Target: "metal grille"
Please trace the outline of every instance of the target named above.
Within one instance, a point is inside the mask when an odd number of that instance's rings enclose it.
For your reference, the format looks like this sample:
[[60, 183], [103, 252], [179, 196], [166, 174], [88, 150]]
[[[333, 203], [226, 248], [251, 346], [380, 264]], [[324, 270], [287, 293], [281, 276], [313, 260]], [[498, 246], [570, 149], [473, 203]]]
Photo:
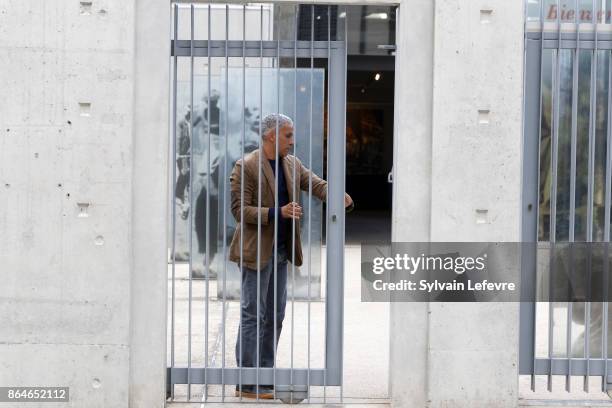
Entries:
[[[609, 16], [609, 2], [593, 1], [549, 1], [527, 2], [525, 41], [525, 73], [523, 207], [522, 239], [527, 242], [538, 242], [537, 250], [523, 255], [523, 280], [534, 283], [536, 298], [552, 298], [555, 263], [552, 258], [556, 249], [569, 242], [609, 242], [612, 163], [611, 119], [612, 75], [612, 29]], [[609, 315], [607, 302], [541, 302], [521, 304], [520, 347], [520, 374], [531, 375], [531, 387], [535, 391], [537, 374], [546, 376], [547, 389], [553, 392], [553, 377], [565, 376], [565, 389], [571, 392], [573, 376], [582, 376], [582, 388], [588, 393], [592, 376], [601, 377], [601, 391], [607, 391], [612, 380], [609, 353]], [[595, 284], [603, 287], [603, 298], [607, 300], [608, 272], [606, 262], [602, 279]], [[591, 265], [586, 263], [584, 267], [569, 272], [587, 276], [587, 282], [591, 281]]]
[[[342, 398], [343, 289], [346, 56], [346, 25], [337, 15], [338, 6], [286, 5], [282, 14], [276, 4], [180, 4], [172, 4], [173, 18], [172, 58], [172, 166], [170, 178], [172, 195], [169, 257], [168, 394], [174, 401], [236, 401], [234, 386], [241, 390], [248, 385], [273, 385], [275, 397], [288, 402], [327, 402], [327, 387], [338, 387]], [[284, 170], [286, 180], [296, 180], [298, 170], [308, 176], [299, 183], [287, 181], [288, 195], [304, 207], [301, 220], [290, 219], [287, 230], [289, 247], [299, 238], [304, 244], [302, 267], [296, 266], [296, 249], [290, 252], [285, 276], [278, 260], [279, 211], [264, 213], [268, 208], [262, 201], [267, 188], [263, 140], [263, 118], [268, 114], [292, 116], [295, 145], [290, 156], [279, 158], [279, 137], [275, 140], [273, 176]], [[240, 310], [244, 294], [245, 253], [256, 245], [256, 288], [257, 317], [261, 314], [267, 300], [273, 299], [273, 338], [280, 338], [278, 347], [273, 347], [273, 365], [265, 366], [258, 360], [263, 353], [260, 335], [269, 319], [256, 318], [256, 364], [239, 363], [246, 345], [245, 312]], [[250, 191], [246, 177], [253, 177], [251, 171], [239, 165], [239, 183], [230, 183], [237, 162], [242, 163], [257, 151], [256, 190]], [[274, 240], [271, 259], [262, 259], [263, 235], [265, 214], [273, 214]], [[263, 269], [270, 263], [274, 266], [270, 283], [275, 294], [261, 299]], [[324, 206], [313, 195], [315, 174], [328, 179]], [[237, 263], [229, 260], [232, 239], [237, 239], [240, 255]], [[247, 228], [256, 229], [257, 243], [245, 242]], [[274, 208], [279, 208], [278, 177], [274, 177]], [[283, 321], [282, 292], [286, 289], [287, 314]], [[256, 210], [256, 222], [250, 223], [246, 218], [249, 210]], [[244, 202], [252, 193], [257, 201], [254, 206]], [[239, 197], [240, 208], [233, 212], [230, 207]], [[282, 126], [277, 119], [274, 131], [278, 136]], [[309, 172], [301, 170], [297, 157]], [[325, 247], [321, 237], [325, 225]], [[321, 394], [311, 392], [320, 386]]]

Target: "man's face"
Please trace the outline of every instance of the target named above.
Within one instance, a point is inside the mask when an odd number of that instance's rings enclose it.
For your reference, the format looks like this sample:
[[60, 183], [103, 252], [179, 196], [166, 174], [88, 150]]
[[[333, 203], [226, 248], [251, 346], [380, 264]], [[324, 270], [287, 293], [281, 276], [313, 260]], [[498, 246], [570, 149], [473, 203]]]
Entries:
[[[279, 132], [280, 136], [278, 140], [278, 155], [283, 157], [290, 153], [293, 149], [294, 141], [293, 126], [285, 124], [279, 128]], [[273, 144], [274, 150], [276, 145], [275, 129], [270, 132], [270, 133], [268, 138], [269, 142]]]

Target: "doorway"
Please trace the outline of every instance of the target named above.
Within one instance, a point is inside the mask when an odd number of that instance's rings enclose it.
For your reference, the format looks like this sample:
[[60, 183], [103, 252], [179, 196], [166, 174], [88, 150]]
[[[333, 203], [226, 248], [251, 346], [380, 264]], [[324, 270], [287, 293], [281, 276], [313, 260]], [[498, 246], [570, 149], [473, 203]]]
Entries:
[[393, 138], [395, 55], [395, 43], [396, 7], [384, 6], [349, 6], [348, 41], [347, 104], [346, 188], [357, 204], [355, 210], [347, 215], [346, 224], [346, 240], [348, 244], [358, 244], [368, 241], [388, 242], [391, 238], [392, 181], [391, 174], [393, 163]]
[[[374, 214], [390, 215], [390, 186], [386, 177], [390, 169], [392, 146], [393, 95], [392, 44], [388, 39], [394, 9], [375, 7], [272, 3], [243, 5], [182, 3], [173, 5], [173, 120], [170, 186], [172, 206], [169, 247], [168, 391], [172, 401], [238, 402], [232, 390], [237, 383], [270, 384], [288, 400], [328, 403], [349, 400], [385, 400], [388, 396], [388, 307], [360, 303], [359, 258], [351, 256], [359, 248], [345, 241], [344, 190], [355, 196], [357, 223], [372, 222], [384, 231]], [[240, 317], [240, 272], [235, 262], [228, 262], [228, 247], [237, 225], [230, 210], [231, 195], [228, 177], [238, 159], [261, 147], [261, 119], [269, 112], [285, 113], [293, 117], [296, 135], [295, 156], [329, 182], [326, 204], [310, 204], [311, 190], [302, 201], [309, 216], [301, 221], [305, 263], [299, 268], [289, 267], [287, 316], [273, 368], [239, 368], [233, 354]], [[365, 185], [383, 183], [378, 191], [389, 190], [389, 197], [378, 193], [380, 201], [371, 201]], [[364, 28], [382, 26], [388, 27], [382, 42], [375, 35], [363, 37]], [[346, 109], [347, 95], [354, 96], [352, 108]], [[350, 124], [351, 139], [345, 139], [346, 125]], [[353, 170], [350, 180], [344, 175], [348, 166]], [[365, 349], [370, 357], [363, 359]]]

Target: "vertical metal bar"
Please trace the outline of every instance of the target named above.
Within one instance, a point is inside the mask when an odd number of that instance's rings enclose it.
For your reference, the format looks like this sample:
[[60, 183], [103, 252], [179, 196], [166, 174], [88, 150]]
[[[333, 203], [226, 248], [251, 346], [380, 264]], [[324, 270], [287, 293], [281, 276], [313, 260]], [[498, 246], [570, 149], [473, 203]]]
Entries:
[[538, 42], [534, 40], [526, 40], [525, 46], [524, 109], [523, 136], [524, 140], [523, 147], [524, 166], [522, 178], [523, 182], [523, 215], [521, 235], [522, 241], [526, 243], [525, 250], [521, 252], [521, 281], [527, 283], [521, 286], [520, 323], [520, 334], [519, 373], [532, 375], [532, 388], [533, 386], [535, 355], [535, 312], [536, 308], [535, 295], [535, 289], [537, 285], [537, 254], [538, 226], [539, 174], [539, 153], [541, 126], [541, 87], [542, 69], [541, 48]]
[[[579, 62], [580, 58], [580, 38], [578, 16], [578, 0], [575, 0], [575, 6], [576, 10], [575, 17], [576, 41], [577, 46], [573, 54], [572, 103], [571, 130], [571, 139], [570, 154], [571, 158], [570, 171], [570, 205], [569, 228], [569, 241], [574, 243], [575, 237], [575, 209], [576, 171], [576, 155], [577, 139], [578, 117], [578, 94], [580, 66]], [[571, 393], [572, 353], [572, 336], [573, 314], [573, 303], [570, 298], [568, 304], [566, 345], [568, 362], [568, 371], [566, 379], [566, 391]], [[574, 245], [570, 243], [570, 269], [569, 273], [570, 277], [570, 281], [569, 294], [572, 294], [571, 284], [573, 281], [574, 259], [573, 252]]]
[[612, 98], [612, 53], [608, 51], [608, 103], [607, 108], [606, 163], [605, 202], [604, 209], [605, 213], [604, 218], [604, 240], [605, 244], [604, 249], [604, 289], [602, 321], [603, 344], [602, 347], [602, 358], [604, 361], [604, 375], [602, 379], [602, 392], [608, 392], [608, 386], [608, 314], [609, 266], [610, 220], [610, 213], [612, 197]]
[[207, 94], [207, 134], [208, 138], [207, 143], [207, 166], [206, 189], [206, 226], [205, 237], [206, 241], [205, 246], [206, 258], [205, 270], [206, 268], [205, 297], [205, 358], [204, 365], [205, 369], [204, 374], [204, 401], [208, 401], [208, 379], [207, 375], [208, 361], [208, 342], [209, 338], [208, 334], [209, 328], [209, 293], [210, 271], [210, 184], [211, 162], [211, 70], [211, 54], [210, 49], [211, 39], [211, 6], [209, 2], [208, 7], [207, 58], [208, 56], [208, 71], [207, 75], [208, 79]]
[[[555, 52], [555, 67], [554, 78], [552, 82], [552, 100], [553, 108], [552, 118], [553, 122], [551, 139], [552, 143], [551, 162], [551, 169], [550, 204], [550, 263], [549, 286], [549, 318], [548, 327], [549, 331], [548, 354], [548, 358], [550, 362], [547, 387], [548, 391], [552, 391], [552, 385], [554, 345], [554, 337], [553, 333], [554, 319], [554, 300], [553, 282], [556, 269], [555, 259], [556, 247], [556, 219], [558, 152], [559, 126], [560, 96], [560, 66], [561, 62], [560, 55], [561, 50], [560, 45], [560, 14], [558, 11], [557, 16], [557, 36], [558, 40]], [[557, 10], [560, 10], [560, 0], [557, 0]]]
[[310, 384], [311, 379], [310, 375], [311, 347], [311, 285], [312, 245], [311, 236], [312, 226], [312, 154], [313, 108], [313, 93], [314, 71], [314, 3], [311, 6], [311, 22], [310, 45], [310, 70], [309, 121], [309, 168], [311, 172], [309, 172], [308, 203], [308, 263], [307, 313], [307, 328], [308, 332], [307, 347], [307, 365], [308, 373], [307, 377], [308, 403], [311, 403]]
[[[297, 64], [297, 54], [299, 3], [294, 6], [295, 17], [294, 38], [294, 107], [293, 115], [294, 123], [294, 145], [292, 173], [293, 184], [291, 188], [293, 189], [292, 195], [293, 201], [298, 202], [298, 194], [300, 194], [300, 189], [295, 187], [299, 184], [299, 180], [296, 180], [296, 166], [297, 144], [297, 87], [298, 83], [297, 78], [298, 73]], [[291, 390], [293, 390], [294, 347], [294, 334], [295, 326], [294, 322], [295, 308], [295, 252], [293, 249], [292, 254], [292, 281], [291, 304], [291, 328], [290, 351], [290, 382]], [[292, 218], [292, 237], [291, 242], [295, 243], [295, 218]], [[290, 403], [293, 404], [293, 391], [290, 394]]]
[[[176, 292], [175, 288], [176, 264], [175, 260], [176, 246], [176, 202], [175, 198], [177, 170], [177, 135], [176, 131], [177, 123], [177, 82], [178, 62], [177, 53], [174, 51], [173, 64], [172, 117], [172, 159], [171, 163], [172, 167], [172, 180], [173, 186], [171, 192], [172, 224], [172, 259], [171, 298], [171, 342], [170, 346], [171, 356], [171, 368], [175, 367], [175, 330]], [[174, 22], [173, 37], [175, 44], [178, 39], [178, 4], [174, 3]], [[175, 395], [175, 389], [174, 384], [170, 378], [171, 394], [171, 400], [174, 401]]]
[[276, 22], [277, 57], [276, 61], [277, 97], [275, 145], [275, 185], [274, 194], [275, 202], [274, 239], [273, 268], [274, 290], [273, 321], [274, 341], [273, 348], [274, 352], [273, 357], [274, 362], [273, 367], [274, 399], [276, 399], [276, 390], [277, 386], [276, 377], [276, 364], [277, 352], [276, 348], [277, 330], [277, 296], [278, 290], [277, 290], [278, 236], [279, 199], [279, 186], [278, 182], [279, 176], [279, 160], [281, 159], [278, 152], [279, 146], [279, 125], [280, 103], [280, 57], [280, 12]]
[[228, 150], [229, 126], [229, 117], [228, 113], [229, 107], [229, 61], [228, 52], [229, 30], [229, 4], [225, 4], [225, 9], [225, 100], [225, 127], [223, 171], [223, 182], [218, 184], [223, 187], [223, 204], [222, 208], [223, 214], [223, 226], [222, 231], [223, 237], [223, 282], [222, 327], [222, 370], [221, 374], [222, 378], [222, 402], [225, 402], [225, 382], [226, 324], [226, 313], [227, 273], [227, 180]]
[[[259, 386], [260, 382], [259, 378], [260, 370], [260, 348], [259, 333], [261, 329], [260, 326], [260, 297], [261, 283], [260, 279], [261, 233], [261, 215], [260, 211], [261, 207], [261, 171], [262, 162], [261, 141], [262, 125], [261, 121], [262, 109], [262, 95], [263, 91], [262, 82], [262, 73], [263, 35], [261, 32], [263, 23], [260, 21], [260, 103], [259, 144], [258, 177], [258, 225], [257, 248], [257, 286], [256, 305], [257, 312], [256, 335], [257, 336], [256, 345], [256, 396], [257, 401], [259, 401]], [[260, 20], [262, 19], [263, 8], [261, 9], [260, 16]]]
[[344, 202], [345, 174], [344, 155], [346, 130], [344, 121], [346, 98], [346, 57], [344, 53], [344, 48], [334, 47], [330, 62], [329, 91], [328, 177], [329, 181], [328, 187], [327, 206], [328, 210], [327, 249], [327, 268], [329, 279], [327, 279], [326, 316], [326, 380], [328, 385], [340, 386], [342, 377], [343, 308], [344, 288], [344, 232], [345, 210]]
[[[242, 100], [241, 119], [242, 123], [241, 136], [241, 192], [241, 207], [240, 209], [241, 213], [240, 222], [241, 226], [240, 243], [240, 274], [243, 274], [243, 258], [244, 236], [244, 156], [245, 152], [244, 148], [245, 144], [245, 96], [246, 92], [245, 83], [245, 57], [246, 53], [245, 49], [246, 37], [246, 2], [243, 6], [243, 28], [242, 51]], [[242, 401], [242, 368], [243, 364], [242, 341], [243, 332], [242, 321], [242, 291], [241, 289], [240, 326], [239, 352], [240, 358], [239, 389], [240, 396], [239, 400]]]
[[[598, 34], [597, 23], [595, 19], [596, 11], [596, 0], [592, 1], [592, 22], [595, 32], [595, 47], [592, 53], [591, 64], [591, 80], [590, 84], [591, 88], [590, 101], [589, 132], [588, 184], [587, 193], [587, 241], [592, 243], [593, 235], [593, 201], [594, 179], [594, 164], [596, 117], [596, 100], [597, 88], [596, 83], [597, 75], [598, 53]], [[590, 329], [591, 303], [589, 298], [591, 291], [591, 250], [590, 247], [587, 251], [587, 301], [585, 307], [585, 344], [586, 374], [584, 378], [584, 391], [589, 392], [590, 360]]]
[[[529, 5], [526, 1], [525, 4], [523, 12], [523, 33], [527, 33], [527, 24], [529, 16]], [[397, 20], [397, 10], [396, 12], [396, 22]]]
[[[263, 4], [260, 7], [260, 68], [259, 89], [260, 93], [259, 104], [259, 110], [260, 114], [258, 147], [259, 151], [258, 168], [258, 217], [257, 254], [257, 320], [256, 337], [257, 335], [256, 346], [257, 364], [256, 373], [256, 387], [259, 388], [260, 358], [260, 342], [259, 338], [260, 328], [260, 311], [261, 271], [260, 263], [261, 261], [261, 192], [262, 186], [261, 182], [262, 170], [262, 144], [263, 94]], [[257, 399], [259, 399], [259, 393], [257, 393]]]
[[190, 92], [190, 149], [188, 157], [189, 159], [189, 190], [188, 197], [190, 209], [188, 217], [189, 243], [189, 274], [188, 317], [188, 393], [187, 400], [191, 401], [191, 339], [192, 295], [192, 229], [193, 221], [192, 200], [193, 160], [194, 134], [193, 130], [194, 104], [194, 31], [194, 6], [192, 3], [190, 6]]
[[[343, 56], [344, 60], [343, 77], [342, 83], [344, 87], [343, 94], [342, 124], [344, 131], [346, 128], [346, 119], [347, 111], [346, 107], [347, 89], [347, 75], [346, 70], [348, 66], [348, 10], [346, 9], [344, 24], [344, 43]], [[345, 238], [345, 218], [344, 220], [345, 208], [344, 202], [345, 186], [346, 156], [346, 137], [344, 134], [342, 142], [342, 193], [343, 197], [342, 204], [342, 218], [341, 237], [342, 257], [344, 260]], [[344, 336], [342, 335], [340, 343], [340, 351], [339, 355], [340, 365], [340, 402], [343, 403], [343, 399], [344, 383], [343, 379], [344, 345]], [[344, 329], [344, 313], [341, 313], [341, 317], [339, 327], [343, 335]], [[341, 272], [342, 270], [342, 275], [341, 289], [344, 293], [344, 263]]]
[[[331, 134], [330, 130], [331, 112], [331, 103], [330, 99], [331, 91], [331, 71], [332, 67], [331, 48], [331, 44], [329, 40], [329, 36], [330, 28], [329, 24], [330, 12], [330, 6], [328, 5], [327, 10], [328, 32], [327, 42], [328, 52], [327, 90], [327, 100], [328, 104], [327, 109], [328, 118], [327, 123], [327, 142], [328, 146], [327, 153], [327, 172], [329, 183], [332, 184], [333, 182], [329, 173], [330, 161], [330, 144]], [[324, 354], [325, 358], [324, 383], [323, 394], [323, 403], [325, 404], [327, 399], [326, 390], [327, 392], [328, 356], [329, 351], [327, 347], [327, 344], [330, 334], [328, 330], [328, 311], [330, 307], [329, 302], [330, 294], [326, 292], [325, 340]], [[326, 233], [327, 231], [326, 244], [326, 259], [329, 259], [330, 251], [329, 217], [328, 217]], [[331, 273], [331, 269], [327, 268], [326, 272], [327, 276], [327, 282], [329, 282]], [[329, 204], [327, 207], [327, 215], [330, 213]], [[327, 198], [329, 202], [329, 194]]]
[[[538, 153], [537, 160], [537, 189], [538, 193], [535, 200], [536, 212], [536, 221], [539, 225], [540, 209], [539, 199], [540, 181], [541, 151], [542, 135], [543, 98], [542, 83], [544, 71], [544, 66], [543, 62], [544, 54], [544, 0], [540, 0], [540, 57], [539, 104], [538, 127], [538, 145], [537, 149]], [[533, 370], [531, 376], [531, 390], [535, 392], [535, 386], [536, 382], [535, 371], [537, 357], [536, 350], [537, 326], [537, 303], [534, 297], [533, 314], [533, 337], [532, 341], [533, 359]], [[537, 285], [537, 260], [536, 258], [534, 273], [534, 285]], [[538, 228], [536, 223], [535, 233], [535, 238], [536, 246], [539, 241]]]

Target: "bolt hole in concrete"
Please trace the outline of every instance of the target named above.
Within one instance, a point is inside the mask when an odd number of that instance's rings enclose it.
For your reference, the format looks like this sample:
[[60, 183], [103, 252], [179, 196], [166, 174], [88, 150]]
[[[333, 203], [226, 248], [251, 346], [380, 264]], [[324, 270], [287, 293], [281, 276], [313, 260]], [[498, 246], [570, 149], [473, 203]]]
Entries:
[[476, 209], [476, 223], [479, 224], [484, 224], [488, 223], [488, 210], [486, 209]]
[[91, 14], [92, 6], [92, 2], [90, 1], [80, 1], [80, 14], [83, 15], [89, 15]]
[[486, 109], [480, 109], [482, 110], [478, 110], [478, 121], [479, 125], [488, 125], [490, 121], [489, 118], [490, 114], [490, 110]]
[[493, 11], [494, 10], [488, 9], [484, 9], [480, 10], [480, 22], [483, 24], [490, 24]]
[[89, 217], [88, 209], [90, 204], [88, 203], [77, 203], [78, 210], [78, 217], [81, 218]]
[[87, 102], [80, 102], [79, 105], [80, 116], [84, 116], [86, 117], [90, 116], [91, 108], [91, 103]]

